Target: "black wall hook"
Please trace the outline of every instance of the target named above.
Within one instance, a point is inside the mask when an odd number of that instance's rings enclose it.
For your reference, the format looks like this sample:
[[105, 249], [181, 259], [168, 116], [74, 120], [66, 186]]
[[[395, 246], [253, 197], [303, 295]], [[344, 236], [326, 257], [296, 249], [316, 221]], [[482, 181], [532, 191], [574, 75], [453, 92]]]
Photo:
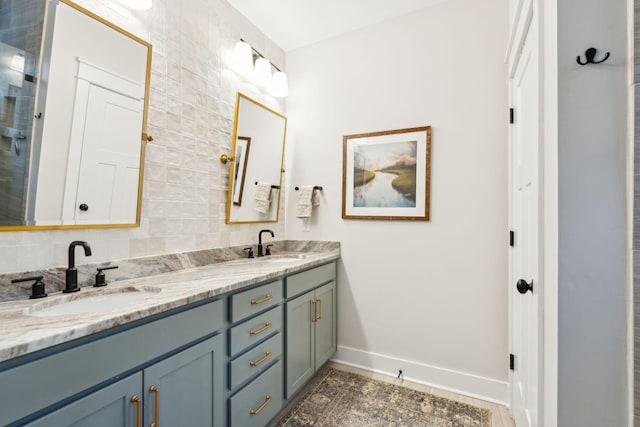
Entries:
[[595, 56], [597, 52], [596, 48], [590, 47], [592, 48], [588, 48], [585, 52], [585, 60], [583, 63], [578, 55], [576, 59], [578, 64], [582, 65], [593, 64], [599, 64], [605, 62], [609, 57], [611, 52], [607, 52], [602, 60], [598, 61], [595, 61]]

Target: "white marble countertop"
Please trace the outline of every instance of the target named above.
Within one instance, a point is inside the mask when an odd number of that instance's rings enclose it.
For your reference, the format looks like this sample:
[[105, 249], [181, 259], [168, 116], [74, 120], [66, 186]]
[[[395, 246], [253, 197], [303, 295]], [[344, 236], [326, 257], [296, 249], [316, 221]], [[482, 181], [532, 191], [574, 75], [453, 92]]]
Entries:
[[[339, 258], [339, 249], [325, 252], [310, 252], [302, 254], [303, 258], [296, 258], [297, 254], [279, 254], [278, 256], [222, 262], [205, 266], [185, 269], [132, 279], [109, 283], [106, 288], [85, 288], [73, 294], [53, 293], [44, 299], [0, 302], [0, 362], [14, 358], [163, 312], [265, 281], [326, 263]], [[37, 316], [39, 310], [75, 299], [82, 299], [107, 294], [128, 292], [132, 288], [149, 291], [148, 298], [119, 305], [115, 308], [101, 308], [98, 302], [90, 313]]]

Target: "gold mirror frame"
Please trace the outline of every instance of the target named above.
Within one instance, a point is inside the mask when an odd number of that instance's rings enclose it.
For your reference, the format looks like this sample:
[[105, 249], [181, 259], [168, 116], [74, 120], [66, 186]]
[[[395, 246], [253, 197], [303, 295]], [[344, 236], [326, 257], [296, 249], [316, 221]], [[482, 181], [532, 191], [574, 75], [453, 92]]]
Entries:
[[[144, 171], [144, 167], [146, 147], [146, 143], [154, 139], [147, 132], [148, 109], [149, 101], [152, 52], [152, 45], [148, 42], [75, 3], [70, 0], [57, 0], [61, 3], [65, 4], [90, 18], [95, 20], [114, 30], [128, 38], [144, 46], [147, 50], [142, 121], [142, 131], [140, 149], [140, 156], [136, 213], [136, 223], [114, 224], [110, 223], [96, 224], [40, 225], [30, 225], [0, 226], [0, 232], [22, 231], [45, 230], [86, 229], [129, 228], [140, 227]], [[42, 54], [38, 61], [42, 62]]]
[[[222, 155], [221, 160], [224, 164], [227, 160], [231, 160], [229, 174], [225, 222], [227, 224], [275, 223], [279, 221], [280, 208], [282, 188], [282, 179], [286, 139], [287, 125], [287, 118], [282, 114], [241, 93], [237, 93], [236, 97], [236, 101], [232, 139], [231, 156]], [[247, 134], [245, 128], [239, 131], [240, 111], [241, 103], [246, 102], [265, 111], [265, 113], [271, 114], [283, 120], [283, 131], [281, 147], [276, 147], [280, 152], [278, 165], [271, 165], [271, 174], [275, 170], [278, 176], [276, 193], [277, 197], [277, 203], [273, 202], [276, 208], [275, 219], [260, 219], [257, 214], [255, 220], [233, 220], [231, 216], [234, 205], [233, 200], [233, 191], [236, 163], [236, 143], [239, 138], [251, 138], [251, 154], [255, 156], [257, 151], [261, 148], [260, 143], [260, 136]], [[254, 179], [246, 179], [245, 186], [243, 193], [243, 205], [245, 205], [250, 201], [246, 193], [249, 186], [254, 186], [258, 182]], [[243, 171], [243, 175], [247, 174], [247, 170], [252, 166], [247, 157], [245, 167]], [[254, 176], [254, 171], [247, 176]], [[250, 190], [249, 194], [254, 194]], [[253, 166], [257, 165], [254, 161]]]

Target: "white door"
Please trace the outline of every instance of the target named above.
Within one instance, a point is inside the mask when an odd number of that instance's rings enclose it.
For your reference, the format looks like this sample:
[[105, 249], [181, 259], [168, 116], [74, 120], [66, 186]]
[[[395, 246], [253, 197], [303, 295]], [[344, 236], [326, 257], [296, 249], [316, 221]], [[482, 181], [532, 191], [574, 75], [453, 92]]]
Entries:
[[539, 73], [537, 33], [532, 23], [527, 31], [520, 59], [511, 78], [511, 93], [514, 110], [514, 122], [511, 126], [510, 153], [511, 186], [510, 191], [511, 213], [511, 225], [515, 234], [511, 257], [509, 288], [510, 308], [510, 347], [514, 360], [510, 383], [511, 393], [511, 410], [517, 427], [539, 427], [539, 390], [540, 356], [539, 302], [542, 298], [538, 272], [539, 252]]
[[91, 85], [87, 102], [87, 112], [83, 136], [82, 155], [77, 193], [75, 217], [76, 223], [132, 223], [136, 221], [141, 144], [143, 102], [95, 85]]

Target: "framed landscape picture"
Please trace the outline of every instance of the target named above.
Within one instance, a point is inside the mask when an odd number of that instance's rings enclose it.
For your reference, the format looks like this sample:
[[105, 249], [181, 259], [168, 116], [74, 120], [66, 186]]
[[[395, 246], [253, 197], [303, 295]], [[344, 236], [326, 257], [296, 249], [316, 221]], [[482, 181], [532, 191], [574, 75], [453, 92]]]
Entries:
[[421, 127], [343, 136], [343, 180], [342, 219], [398, 220], [429, 220], [431, 126]]

